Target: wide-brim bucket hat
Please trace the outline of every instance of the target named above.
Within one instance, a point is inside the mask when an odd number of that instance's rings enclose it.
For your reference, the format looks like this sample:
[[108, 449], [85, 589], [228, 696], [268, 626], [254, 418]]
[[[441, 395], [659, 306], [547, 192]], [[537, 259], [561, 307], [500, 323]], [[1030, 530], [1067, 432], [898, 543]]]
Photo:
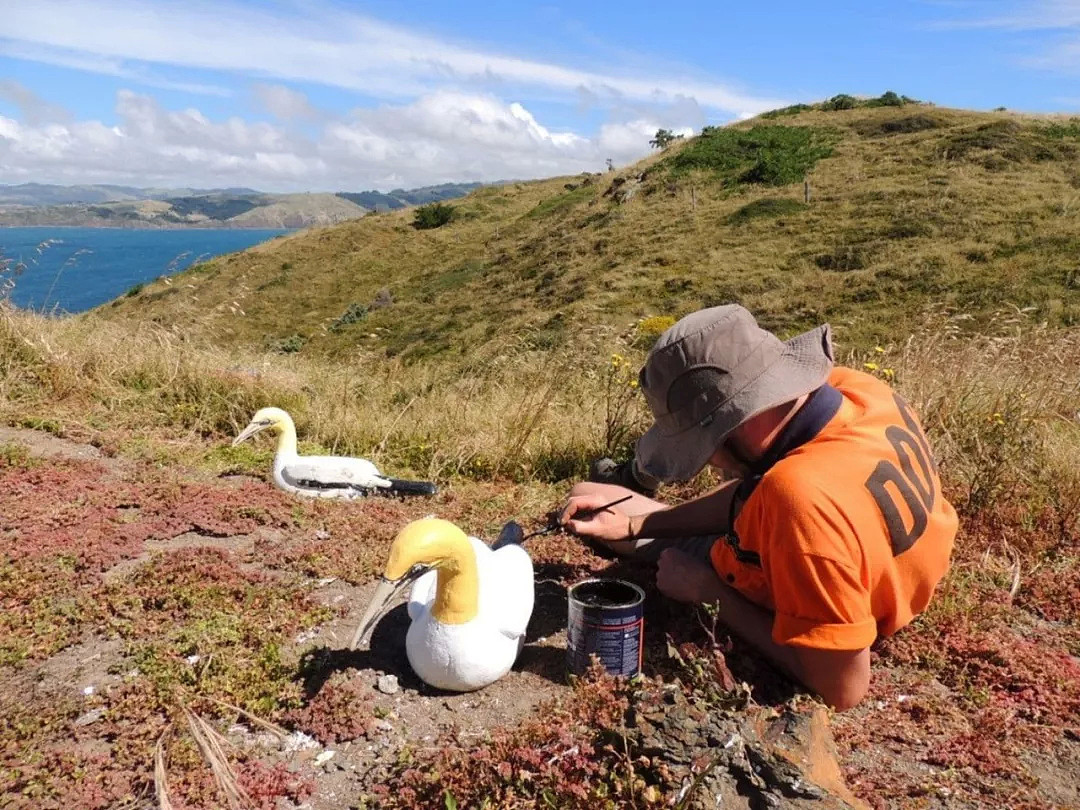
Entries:
[[656, 421], [637, 443], [636, 454], [640, 468], [658, 480], [668, 482], [689, 480], [699, 473], [733, 430], [758, 414], [812, 392], [825, 383], [833, 367], [831, 328], [827, 323], [784, 342], [760, 326], [744, 307], [732, 304], [702, 309], [683, 318], [663, 333], [651, 350], [639, 374], [639, 384]]

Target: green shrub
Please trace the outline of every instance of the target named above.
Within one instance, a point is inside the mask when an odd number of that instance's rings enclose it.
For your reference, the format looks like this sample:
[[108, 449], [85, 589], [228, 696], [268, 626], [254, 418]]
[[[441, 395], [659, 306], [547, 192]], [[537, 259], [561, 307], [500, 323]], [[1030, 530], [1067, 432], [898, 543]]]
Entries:
[[777, 125], [759, 125], [747, 130], [719, 129], [693, 140], [678, 154], [666, 159], [663, 164], [676, 174], [694, 170], [712, 171], [722, 175], [727, 184], [754, 183], [779, 186], [801, 181], [818, 160], [832, 154], [831, 138], [822, 131], [814, 128]]
[[273, 351], [286, 354], [299, 352], [303, 347], [307, 340], [298, 334], [295, 334], [288, 337], [271, 342], [270, 349]]
[[821, 104], [821, 109], [825, 111], [837, 111], [854, 109], [859, 106], [859, 102], [855, 97], [848, 94], [838, 94]]
[[760, 117], [764, 119], [772, 119], [796, 115], [802, 112], [814, 109], [813, 105], [803, 104], [800, 103], [762, 113]]
[[1057, 123], [1048, 125], [1040, 128], [1043, 134], [1053, 139], [1060, 140], [1067, 138], [1080, 138], [1080, 118], [1072, 118], [1066, 123]]
[[143, 290], [145, 285], [142, 283], [138, 283], [130, 288], [126, 291], [125, 296], [131, 298], [139, 295]]
[[440, 202], [436, 202], [417, 207], [414, 215], [413, 226], [417, 229], [434, 229], [447, 224], [455, 218], [456, 212], [454, 207]]
[[335, 332], [341, 332], [345, 327], [363, 320], [368, 315], [368, 307], [358, 303], [353, 302], [347, 309], [330, 327], [330, 331]]
[[904, 106], [906, 102], [906, 97], [902, 97], [892, 91], [886, 91], [882, 96], [868, 100], [863, 104], [858, 106], [875, 107], [883, 107], [887, 106], [900, 107]]

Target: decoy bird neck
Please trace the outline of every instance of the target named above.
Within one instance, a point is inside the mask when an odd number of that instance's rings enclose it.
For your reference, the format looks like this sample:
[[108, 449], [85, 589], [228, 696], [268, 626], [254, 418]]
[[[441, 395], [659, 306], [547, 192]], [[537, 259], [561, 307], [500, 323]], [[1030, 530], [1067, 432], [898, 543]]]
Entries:
[[450, 625], [463, 624], [472, 620], [477, 616], [479, 591], [476, 555], [467, 536], [447, 538], [448, 548], [445, 557], [438, 567], [435, 601], [432, 610], [432, 616], [441, 623]]
[[297, 436], [295, 426], [291, 419], [283, 419], [278, 426], [278, 435], [276, 453], [279, 456], [297, 456]]

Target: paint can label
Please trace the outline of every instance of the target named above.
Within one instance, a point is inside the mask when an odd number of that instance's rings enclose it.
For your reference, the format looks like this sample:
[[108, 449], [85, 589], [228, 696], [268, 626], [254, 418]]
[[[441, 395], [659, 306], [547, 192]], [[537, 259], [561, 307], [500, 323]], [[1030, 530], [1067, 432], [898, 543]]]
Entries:
[[[588, 667], [591, 655], [595, 655], [609, 674], [631, 677], [641, 671], [642, 664], [644, 619], [643, 614], [644, 593], [634, 585], [614, 580], [590, 580], [571, 588], [568, 615], [568, 669], [575, 675], [582, 675]], [[605, 599], [603, 595], [613, 593], [623, 596], [623, 604], [612, 604], [613, 599]]]

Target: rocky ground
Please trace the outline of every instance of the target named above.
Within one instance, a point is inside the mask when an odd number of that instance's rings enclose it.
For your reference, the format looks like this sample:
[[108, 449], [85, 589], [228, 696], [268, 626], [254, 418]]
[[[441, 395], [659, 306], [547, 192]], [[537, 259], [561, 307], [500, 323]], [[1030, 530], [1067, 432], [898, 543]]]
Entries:
[[[993, 526], [969, 525], [937, 612], [875, 649], [872, 696], [854, 711], [835, 718], [723, 635], [705, 614], [666, 602], [652, 588], [647, 568], [612, 563], [562, 535], [529, 542], [537, 568], [536, 608], [523, 653], [510, 675], [478, 693], [438, 694], [411, 674], [403, 651], [407, 619], [401, 605], [379, 622], [367, 651], [345, 649], [392, 537], [406, 521], [434, 512], [489, 540], [505, 520], [538, 521], [562, 493], [544, 486], [457, 484], [423, 502], [374, 499], [341, 504], [292, 500], [255, 475], [161, 466], [39, 431], [5, 428], [0, 429], [0, 790], [5, 808], [126, 808], [179, 807], [482, 807], [516, 806], [839, 807], [1078, 807], [1080, 670], [1072, 570], [1035, 572], [1017, 589], [1008, 570], [982, 577], [994, 562], [976, 552]], [[566, 584], [599, 571], [628, 577], [648, 588], [646, 677], [629, 685], [598, 677], [569, 685], [565, 673]]]

